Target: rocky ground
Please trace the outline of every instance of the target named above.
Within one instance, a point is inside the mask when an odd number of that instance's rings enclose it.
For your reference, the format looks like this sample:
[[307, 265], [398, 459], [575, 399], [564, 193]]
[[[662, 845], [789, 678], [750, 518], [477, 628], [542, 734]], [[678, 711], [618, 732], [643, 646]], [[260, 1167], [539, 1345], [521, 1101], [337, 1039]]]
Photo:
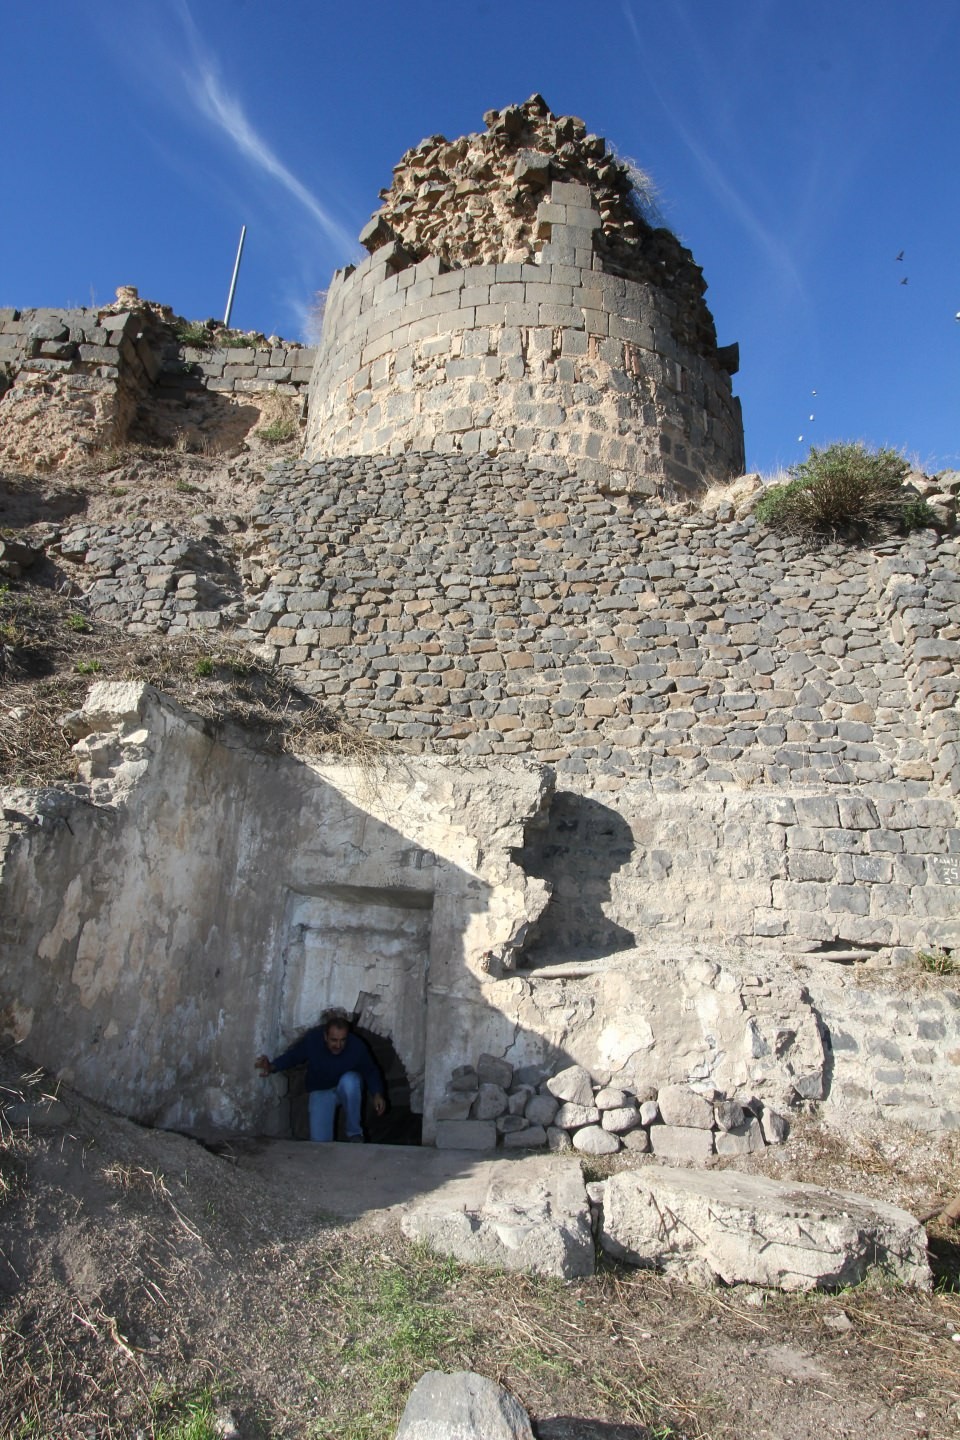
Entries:
[[[960, 1427], [960, 1245], [934, 1226], [930, 1241], [939, 1286], [932, 1294], [864, 1288], [835, 1295], [784, 1296], [743, 1287], [701, 1293], [650, 1274], [604, 1264], [598, 1277], [565, 1283], [482, 1271], [429, 1255], [403, 1240], [393, 1213], [378, 1210], [348, 1224], [320, 1210], [278, 1174], [266, 1179], [240, 1164], [228, 1145], [216, 1155], [186, 1137], [141, 1128], [62, 1089], [56, 1106], [45, 1100], [57, 1087], [8, 1053], [0, 1063], [0, 1094], [7, 1110], [0, 1146], [0, 1435], [19, 1437], [194, 1437], [233, 1434], [249, 1440], [313, 1437], [364, 1440], [391, 1436], [408, 1392], [426, 1369], [473, 1369], [506, 1385], [529, 1411], [541, 1440], [638, 1440], [642, 1437], [783, 1440], [872, 1435], [948, 1440]], [[807, 1121], [799, 1122], [789, 1143], [756, 1161], [772, 1173], [838, 1185], [927, 1209], [960, 1185], [960, 1147], [889, 1132], [877, 1142], [850, 1144]]]

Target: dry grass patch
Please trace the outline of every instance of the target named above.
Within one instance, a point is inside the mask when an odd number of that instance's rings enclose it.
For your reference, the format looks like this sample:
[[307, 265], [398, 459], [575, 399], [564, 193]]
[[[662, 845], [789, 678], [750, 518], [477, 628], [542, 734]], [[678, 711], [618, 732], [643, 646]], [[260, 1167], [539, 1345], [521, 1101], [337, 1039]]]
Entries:
[[39, 585], [20, 584], [0, 590], [0, 779], [13, 784], [35, 786], [73, 780], [78, 772], [63, 718], [82, 706], [92, 680], [138, 680], [153, 686], [214, 725], [240, 727], [271, 751], [373, 764], [384, 747], [336, 715], [240, 643], [225, 636], [189, 632], [180, 638], [131, 636], [84, 613], [82, 603]]

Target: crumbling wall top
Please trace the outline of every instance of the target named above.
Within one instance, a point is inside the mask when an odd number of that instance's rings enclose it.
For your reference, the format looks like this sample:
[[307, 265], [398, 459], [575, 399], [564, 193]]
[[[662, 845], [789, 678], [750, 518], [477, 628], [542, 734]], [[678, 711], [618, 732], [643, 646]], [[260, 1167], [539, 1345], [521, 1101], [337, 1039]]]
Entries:
[[534, 95], [524, 103], [485, 113], [486, 131], [449, 141], [441, 134], [431, 135], [406, 153], [395, 168], [392, 185], [379, 193], [383, 203], [359, 237], [371, 252], [396, 241], [415, 263], [431, 255], [452, 268], [508, 263], [535, 263], [546, 237], [538, 210], [553, 181], [588, 186], [603, 224], [593, 242], [603, 271], [669, 290], [685, 319], [683, 340], [699, 351], [717, 344], [712, 318], [702, 298], [707, 287], [691, 254], [658, 220], [649, 179], [631, 162], [622, 159], [578, 117], [554, 115], [542, 96]]

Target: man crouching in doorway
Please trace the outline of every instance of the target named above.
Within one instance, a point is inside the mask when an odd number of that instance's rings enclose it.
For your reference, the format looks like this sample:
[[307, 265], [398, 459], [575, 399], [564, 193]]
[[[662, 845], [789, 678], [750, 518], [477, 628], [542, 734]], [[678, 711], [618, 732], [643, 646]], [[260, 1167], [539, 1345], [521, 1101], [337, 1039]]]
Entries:
[[262, 1077], [306, 1064], [305, 1088], [308, 1094], [310, 1141], [327, 1144], [333, 1140], [337, 1106], [343, 1106], [347, 1140], [354, 1143], [363, 1143], [362, 1112], [364, 1084], [370, 1093], [373, 1107], [378, 1117], [386, 1111], [385, 1087], [382, 1075], [366, 1043], [351, 1031], [350, 1018], [344, 1010], [333, 1009], [323, 1012], [318, 1026], [312, 1028], [274, 1060], [261, 1054], [254, 1063]]

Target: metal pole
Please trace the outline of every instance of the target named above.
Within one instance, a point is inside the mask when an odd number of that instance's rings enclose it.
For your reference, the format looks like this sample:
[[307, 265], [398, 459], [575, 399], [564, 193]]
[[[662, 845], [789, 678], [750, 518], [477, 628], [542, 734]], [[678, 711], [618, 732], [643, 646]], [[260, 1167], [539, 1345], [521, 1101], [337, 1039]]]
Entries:
[[230, 287], [224, 320], [224, 326], [229, 327], [231, 313], [243, 249], [246, 231], [246, 226], [242, 225], [237, 254]]

